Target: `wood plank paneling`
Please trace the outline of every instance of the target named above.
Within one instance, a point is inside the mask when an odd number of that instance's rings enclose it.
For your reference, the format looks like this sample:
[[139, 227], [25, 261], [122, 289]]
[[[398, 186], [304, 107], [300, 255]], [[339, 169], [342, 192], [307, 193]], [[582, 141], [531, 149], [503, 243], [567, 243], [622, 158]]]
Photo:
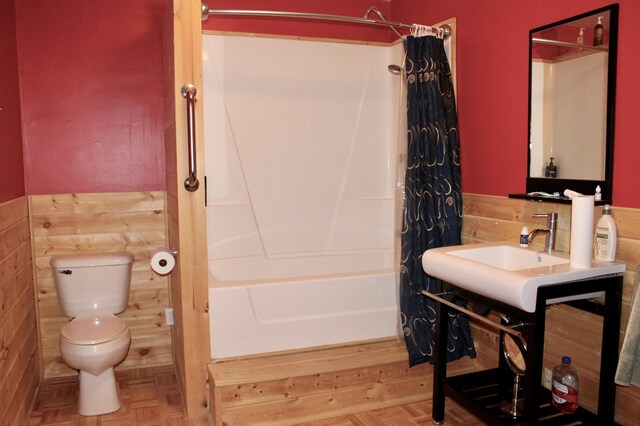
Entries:
[[164, 309], [170, 306], [168, 279], [153, 273], [150, 267], [150, 257], [155, 248], [167, 245], [164, 192], [158, 191], [148, 192], [46, 195], [30, 196], [31, 220], [38, 308], [44, 370], [45, 378], [75, 375], [76, 371], [66, 366], [60, 357], [58, 346], [59, 331], [69, 320], [60, 313], [56, 291], [49, 262], [52, 256], [82, 253], [95, 253], [119, 251], [128, 251], [134, 254], [133, 269], [128, 309], [119, 316], [126, 321], [132, 335], [132, 342], [128, 355], [118, 369], [130, 369], [171, 364], [171, 329], [165, 325]]
[[28, 206], [27, 197], [17, 199], [0, 204], [0, 414], [0, 425], [24, 424], [41, 377], [41, 373], [34, 292]]
[[[219, 360], [209, 365], [212, 407], [212, 416], [216, 424], [233, 425], [289, 425], [420, 401], [429, 401], [432, 396], [433, 366], [424, 364], [409, 368], [406, 347], [394, 339], [362, 343], [345, 346], [317, 348], [233, 359]], [[449, 373], [453, 375], [475, 371], [481, 363], [466, 357], [450, 364]]]
[[[541, 219], [530, 218], [531, 214], [539, 212], [555, 212], [559, 214], [558, 237], [556, 249], [563, 252], [569, 252], [571, 205], [539, 202], [484, 195], [464, 194], [463, 243], [507, 240], [518, 241], [521, 227], [525, 225], [532, 229], [545, 226]], [[548, 310], [545, 337], [544, 367], [551, 368], [558, 364], [563, 355], [571, 356], [572, 362], [579, 372], [580, 382], [580, 404], [594, 411], [597, 406], [597, 392], [600, 356], [600, 344], [602, 333], [602, 321], [599, 317], [565, 306], [560, 305]], [[621, 345], [627, 325], [634, 280], [640, 258], [640, 210], [613, 206], [613, 213], [618, 232], [616, 261], [625, 263], [627, 268], [624, 278], [621, 325]], [[626, 387], [618, 386], [616, 402], [616, 421], [622, 424], [635, 424], [640, 414], [640, 389], [633, 386]], [[478, 351], [489, 356], [493, 355], [497, 363], [498, 349], [498, 339], [494, 331], [486, 329], [480, 324], [474, 327], [474, 337]], [[601, 214], [603, 206], [595, 208], [594, 226]], [[534, 246], [543, 248], [544, 237], [534, 242]], [[479, 333], [484, 338], [478, 339]]]

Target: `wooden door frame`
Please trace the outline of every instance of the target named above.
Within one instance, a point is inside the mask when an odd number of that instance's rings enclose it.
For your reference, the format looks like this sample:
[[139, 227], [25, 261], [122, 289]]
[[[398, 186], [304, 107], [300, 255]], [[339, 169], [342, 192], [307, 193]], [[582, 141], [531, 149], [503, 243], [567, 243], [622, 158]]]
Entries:
[[[165, 36], [169, 36], [164, 43], [166, 75], [165, 94], [165, 139], [167, 174], [167, 228], [169, 245], [178, 251], [176, 269], [171, 273], [170, 282], [171, 304], [174, 310], [174, 326], [172, 330], [172, 343], [176, 373], [180, 382], [186, 415], [190, 417], [200, 417], [208, 413], [208, 407], [206, 366], [210, 360], [208, 301], [208, 287], [204, 179], [204, 154], [203, 121], [202, 98], [201, 21], [200, 2], [193, 0], [173, 0], [172, 12], [165, 23]], [[181, 94], [182, 86], [188, 83], [195, 85], [198, 91], [195, 106], [196, 128], [196, 161], [201, 187], [195, 193], [185, 190], [184, 181], [188, 174], [188, 156], [186, 112], [186, 101]]]

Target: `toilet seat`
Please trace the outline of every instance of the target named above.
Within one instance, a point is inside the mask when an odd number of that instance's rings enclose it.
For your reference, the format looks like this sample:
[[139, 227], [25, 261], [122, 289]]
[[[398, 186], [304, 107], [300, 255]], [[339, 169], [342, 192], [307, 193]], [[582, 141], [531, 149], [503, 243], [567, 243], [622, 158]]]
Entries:
[[126, 322], [112, 314], [104, 313], [99, 314], [83, 315], [77, 317], [64, 326], [61, 331], [61, 337], [72, 344], [81, 345], [93, 345], [107, 342], [115, 339], [128, 330]]

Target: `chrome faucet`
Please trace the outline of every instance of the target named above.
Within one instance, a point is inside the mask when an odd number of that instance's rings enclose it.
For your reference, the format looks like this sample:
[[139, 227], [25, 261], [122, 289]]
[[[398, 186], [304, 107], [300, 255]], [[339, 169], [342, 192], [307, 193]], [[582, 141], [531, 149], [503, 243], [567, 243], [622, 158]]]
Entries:
[[545, 245], [545, 251], [549, 253], [555, 251], [555, 239], [556, 235], [558, 214], [556, 213], [537, 213], [532, 215], [533, 218], [547, 218], [547, 229], [536, 229], [529, 233], [528, 238], [528, 242], [532, 241], [535, 236], [539, 233], [543, 233], [546, 234]]

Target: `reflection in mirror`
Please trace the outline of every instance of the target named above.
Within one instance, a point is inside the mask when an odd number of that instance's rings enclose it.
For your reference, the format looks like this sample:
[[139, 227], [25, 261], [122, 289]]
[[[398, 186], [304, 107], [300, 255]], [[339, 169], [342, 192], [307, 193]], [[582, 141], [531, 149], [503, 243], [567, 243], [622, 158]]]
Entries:
[[[527, 181], [527, 192], [563, 193], [566, 188], [586, 194], [594, 194], [597, 185], [601, 187], [603, 200], [611, 202], [612, 160], [617, 40], [618, 4], [609, 6], [531, 30], [530, 35], [529, 135], [528, 148], [529, 167]], [[552, 201], [563, 201], [561, 197], [553, 197]]]
[[[610, 11], [597, 16], [593, 15], [540, 31], [532, 33], [531, 72], [530, 177], [601, 180], [605, 179], [606, 114], [609, 25]], [[594, 47], [594, 27], [603, 21], [605, 41]]]

